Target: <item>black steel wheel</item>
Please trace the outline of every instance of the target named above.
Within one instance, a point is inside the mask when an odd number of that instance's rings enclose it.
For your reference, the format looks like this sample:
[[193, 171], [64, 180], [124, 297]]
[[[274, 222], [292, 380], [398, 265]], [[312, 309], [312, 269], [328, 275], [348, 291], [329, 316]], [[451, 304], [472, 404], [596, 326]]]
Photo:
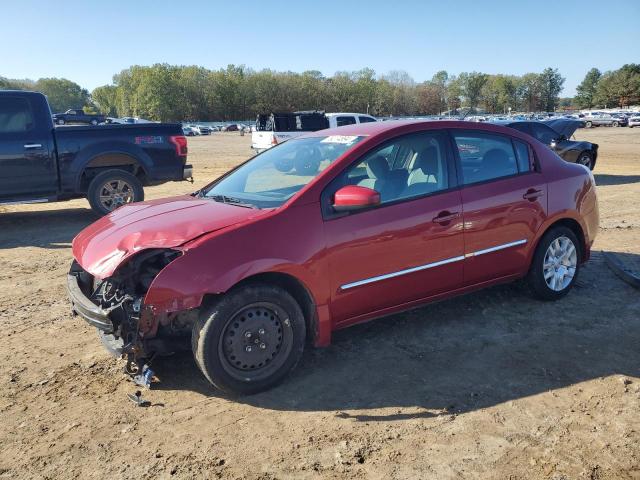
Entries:
[[295, 367], [303, 352], [306, 333], [305, 320], [300, 306], [288, 292], [278, 287], [261, 284], [252, 284], [227, 293], [201, 314], [199, 320], [194, 325], [192, 337], [192, 348], [196, 362], [207, 379], [216, 387], [229, 393], [252, 394], [271, 388], [278, 383]]

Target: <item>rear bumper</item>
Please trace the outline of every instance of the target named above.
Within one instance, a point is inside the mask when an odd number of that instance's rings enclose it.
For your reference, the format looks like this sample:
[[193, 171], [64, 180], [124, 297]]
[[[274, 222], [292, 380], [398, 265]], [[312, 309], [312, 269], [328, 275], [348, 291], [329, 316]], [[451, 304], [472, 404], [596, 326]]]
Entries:
[[183, 171], [183, 180], [193, 180], [193, 166], [189, 164], [188, 164], [184, 166]]
[[106, 333], [113, 333], [113, 324], [109, 316], [109, 312], [96, 305], [88, 298], [83, 293], [79, 285], [77, 276], [72, 274], [67, 274], [67, 290], [72, 306], [72, 312], [80, 316], [89, 324]]

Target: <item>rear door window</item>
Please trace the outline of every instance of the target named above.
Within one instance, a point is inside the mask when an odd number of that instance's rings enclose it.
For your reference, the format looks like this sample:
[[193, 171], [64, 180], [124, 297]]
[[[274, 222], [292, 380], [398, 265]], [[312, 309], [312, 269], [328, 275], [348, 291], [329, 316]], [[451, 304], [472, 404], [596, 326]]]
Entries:
[[529, 150], [529, 146], [525, 143], [521, 141], [513, 139], [515, 140], [513, 142], [515, 147], [517, 158], [518, 170], [522, 173], [528, 172], [532, 170], [532, 165], [531, 158]]
[[516, 155], [510, 138], [506, 136], [476, 132], [454, 132], [453, 134], [461, 163], [463, 184], [471, 184], [516, 175], [518, 170]]

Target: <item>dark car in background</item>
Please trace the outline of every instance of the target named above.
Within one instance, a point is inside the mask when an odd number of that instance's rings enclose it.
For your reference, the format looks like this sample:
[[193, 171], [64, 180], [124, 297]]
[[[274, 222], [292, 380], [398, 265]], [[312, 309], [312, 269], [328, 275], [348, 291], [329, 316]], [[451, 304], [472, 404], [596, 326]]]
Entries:
[[61, 125], [72, 123], [97, 125], [106, 121], [106, 116], [95, 114], [87, 114], [81, 109], [70, 109], [63, 113], [57, 113], [53, 115], [53, 119], [56, 124]]
[[500, 122], [500, 124], [517, 130], [530, 135], [551, 148], [554, 151], [562, 158], [568, 162], [581, 164], [593, 170], [596, 163], [598, 152], [598, 145], [590, 142], [584, 141], [570, 140], [576, 130], [584, 125], [584, 121], [578, 120], [561, 118], [549, 120], [544, 122], [532, 121]]

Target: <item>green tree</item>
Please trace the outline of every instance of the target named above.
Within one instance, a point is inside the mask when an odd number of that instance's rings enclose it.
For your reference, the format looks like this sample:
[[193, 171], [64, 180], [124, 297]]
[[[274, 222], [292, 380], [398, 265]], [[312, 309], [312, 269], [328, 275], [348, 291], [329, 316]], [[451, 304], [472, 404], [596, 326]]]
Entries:
[[113, 117], [118, 116], [117, 103], [117, 87], [113, 85], [105, 85], [94, 89], [91, 94], [91, 98], [98, 108], [101, 113]]
[[577, 93], [575, 98], [578, 106], [582, 108], [593, 108], [597, 90], [597, 86], [602, 74], [597, 68], [592, 68], [587, 73], [583, 81], [577, 86], [576, 91]]
[[487, 74], [476, 72], [463, 72], [458, 77], [458, 82], [459, 80], [462, 95], [465, 101], [465, 105], [472, 111], [478, 106], [481, 100], [483, 88], [488, 80], [489, 76]]
[[565, 79], [560, 74], [557, 69], [547, 68], [540, 74], [539, 80], [540, 84], [540, 99], [542, 108], [548, 112], [554, 111], [558, 104], [559, 100], [559, 94], [561, 93]]
[[71, 108], [80, 108], [90, 105], [90, 97], [88, 91], [72, 81], [62, 78], [40, 78], [33, 86], [33, 90], [41, 92], [47, 96], [50, 105], [53, 112], [61, 112]]

